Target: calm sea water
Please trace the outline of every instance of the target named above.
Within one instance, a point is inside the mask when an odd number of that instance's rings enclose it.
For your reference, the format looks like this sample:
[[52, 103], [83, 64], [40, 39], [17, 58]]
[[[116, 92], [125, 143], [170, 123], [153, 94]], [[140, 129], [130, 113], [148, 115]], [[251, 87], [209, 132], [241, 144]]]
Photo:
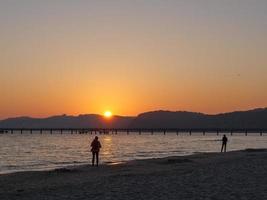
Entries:
[[[95, 136], [90, 134], [62, 134], [56, 133], [52, 134], [46, 133], [41, 134], [35, 133], [34, 134], [26, 133], [21, 134], [17, 133], [13, 134], [0, 134], [0, 173], [8, 173], [20, 171], [37, 170], [44, 170], [58, 168], [71, 165], [89, 164], [91, 159], [90, 143]], [[131, 160], [139, 159], [156, 158], [170, 156], [188, 155], [198, 152], [216, 152], [220, 151], [221, 143], [220, 139], [223, 136], [210, 133], [203, 136], [200, 134], [195, 133], [191, 136], [185, 133], [177, 135], [174, 133], [168, 133], [164, 136], [163, 133], [154, 133], [154, 135], [148, 133], [140, 135], [137, 133], [131, 133], [128, 135], [125, 133], [119, 133], [116, 135], [98, 135], [103, 148], [100, 155], [101, 163], [113, 163]], [[228, 145], [228, 150], [239, 150], [249, 148], [267, 148], [267, 134], [260, 136], [257, 134], [249, 134], [247, 137], [242, 134], [236, 134], [233, 136], [228, 135], [229, 142]]]

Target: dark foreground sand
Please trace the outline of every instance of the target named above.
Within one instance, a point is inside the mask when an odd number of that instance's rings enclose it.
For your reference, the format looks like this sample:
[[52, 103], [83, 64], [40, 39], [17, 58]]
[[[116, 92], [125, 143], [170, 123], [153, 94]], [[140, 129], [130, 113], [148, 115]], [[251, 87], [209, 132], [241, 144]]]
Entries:
[[214, 200], [225, 199], [246, 200], [244, 199], [259, 200], [267, 200], [267, 150], [251, 150], [240, 151], [225, 153], [210, 153], [181, 157], [172, 157], [161, 159], [157, 159], [134, 161], [119, 165], [94, 167], [86, 166], [75, 168], [41, 172], [27, 172], [4, 175], [0, 175], [0, 199], [5, 200], [22, 199], [20, 200], [80, 199], [99, 199], [103, 200], [112, 199], [116, 200], [137, 199], [149, 199], [153, 200], [162, 199], [170, 200], [175, 199], [210, 199]]

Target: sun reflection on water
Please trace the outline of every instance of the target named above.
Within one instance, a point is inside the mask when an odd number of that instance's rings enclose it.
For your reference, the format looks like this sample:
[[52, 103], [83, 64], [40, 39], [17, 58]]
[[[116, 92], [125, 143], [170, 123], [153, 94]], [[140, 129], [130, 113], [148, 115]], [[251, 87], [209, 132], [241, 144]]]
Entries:
[[102, 146], [106, 147], [104, 149], [103, 147], [101, 154], [106, 156], [111, 154], [112, 150], [112, 146], [114, 145], [112, 139], [112, 137], [108, 135], [107, 135], [103, 137], [102, 142]]

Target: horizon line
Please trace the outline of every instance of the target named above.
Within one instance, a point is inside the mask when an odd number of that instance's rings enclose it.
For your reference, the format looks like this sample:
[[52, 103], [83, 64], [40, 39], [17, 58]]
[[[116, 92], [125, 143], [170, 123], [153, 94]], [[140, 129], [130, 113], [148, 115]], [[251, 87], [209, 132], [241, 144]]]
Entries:
[[[206, 113], [202, 112], [193, 111], [179, 110], [163, 110], [165, 109], [154, 110], [142, 112], [136, 115], [118, 115], [114, 114], [113, 117], [137, 117], [142, 114], [156, 112], [181, 112], [192, 113], [196, 113], [206, 115], [214, 116], [222, 114], [226, 114], [238, 112], [245, 112], [257, 110], [262, 110], [267, 109], [267, 107], [257, 107], [253, 108], [244, 110], [235, 110], [227, 112], [222, 112], [211, 114]], [[0, 121], [11, 119], [22, 118], [42, 119], [45, 119], [55, 117], [64, 116], [73, 117], [77, 117], [81, 116], [88, 115], [105, 116], [102, 114], [90, 113], [87, 113], [83, 114], [74, 115], [68, 114], [57, 114], [44, 117], [39, 117], [25, 116], [27, 115], [21, 116], [8, 117], [6, 118], [0, 119]]]

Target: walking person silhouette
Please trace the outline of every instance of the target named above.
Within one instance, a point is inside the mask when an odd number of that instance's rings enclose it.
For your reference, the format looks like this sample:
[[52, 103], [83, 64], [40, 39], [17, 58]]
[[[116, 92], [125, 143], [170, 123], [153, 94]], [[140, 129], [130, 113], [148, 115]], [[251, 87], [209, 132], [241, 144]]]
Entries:
[[101, 143], [99, 141], [97, 135], [94, 140], [93, 140], [91, 144], [92, 160], [92, 166], [94, 166], [95, 162], [96, 159], [96, 166], [98, 166], [99, 160], [99, 152], [101, 147]]
[[225, 153], [226, 152], [226, 148], [228, 140], [229, 139], [225, 136], [227, 135], [223, 135], [222, 142], [221, 152], [223, 152], [223, 149]]

